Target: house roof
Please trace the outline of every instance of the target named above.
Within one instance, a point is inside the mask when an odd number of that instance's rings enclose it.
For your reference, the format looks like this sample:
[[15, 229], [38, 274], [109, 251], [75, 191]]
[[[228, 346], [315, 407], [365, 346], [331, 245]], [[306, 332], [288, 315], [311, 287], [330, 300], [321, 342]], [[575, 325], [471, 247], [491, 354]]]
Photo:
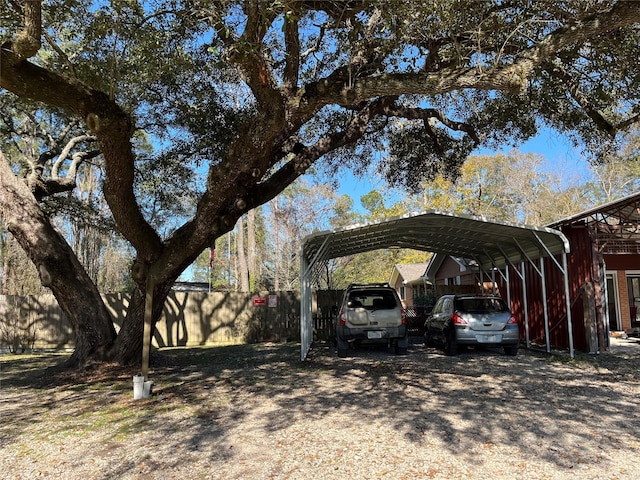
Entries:
[[433, 281], [438, 271], [448, 256], [459, 265], [461, 271], [465, 271], [468, 269], [472, 271], [478, 271], [478, 266], [475, 260], [452, 255], [440, 254], [436, 254], [432, 256], [425, 272], [425, 277]]
[[390, 282], [389, 283], [393, 285], [398, 276], [402, 277], [403, 283], [408, 284], [418, 283], [421, 284], [425, 281], [424, 277], [427, 266], [427, 263], [416, 263], [412, 264], [396, 264], [393, 269]]

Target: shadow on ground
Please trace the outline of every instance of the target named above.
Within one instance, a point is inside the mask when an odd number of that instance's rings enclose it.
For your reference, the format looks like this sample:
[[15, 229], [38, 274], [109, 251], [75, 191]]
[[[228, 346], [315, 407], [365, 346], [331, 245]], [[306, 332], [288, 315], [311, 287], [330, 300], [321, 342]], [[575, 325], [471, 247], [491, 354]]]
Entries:
[[[595, 442], [602, 452], [621, 448], [626, 436], [640, 431], [640, 419], [628, 413], [636, 409], [640, 368], [640, 344], [632, 340], [612, 346], [612, 352], [594, 356], [582, 355], [575, 359], [524, 350], [516, 357], [510, 357], [495, 349], [466, 350], [456, 357], [446, 357], [441, 351], [412, 342], [407, 356], [396, 356], [384, 349], [356, 349], [347, 359], [338, 358], [331, 344], [315, 344], [306, 362], [300, 362], [300, 344], [266, 344], [204, 348], [165, 349], [154, 353], [150, 378], [156, 382], [153, 399], [133, 402], [131, 376], [138, 372], [112, 365], [94, 365], [81, 372], [47, 370], [65, 357], [51, 354], [2, 358], [0, 385], [5, 394], [0, 401], [3, 418], [12, 418], [0, 428], [0, 446], [12, 442], [22, 427], [40, 422], [43, 430], [55, 428], [58, 433], [91, 431], [98, 422], [110, 424], [106, 442], [126, 443], [129, 437], [152, 427], [175, 449], [185, 446], [170, 443], [177, 430], [193, 449], [205, 443], [217, 442], [211, 461], [233, 457], [231, 429], [250, 418], [255, 428], [270, 432], [278, 432], [306, 419], [318, 419], [342, 410], [354, 416], [354, 423], [373, 419], [393, 426], [397, 434], [411, 442], [422, 443], [436, 437], [451, 453], [473, 464], [479, 445], [522, 450], [560, 468], [570, 469], [580, 456], [601, 454], [590, 451], [595, 431], [608, 433]], [[254, 412], [268, 403], [276, 413], [255, 423]], [[122, 475], [133, 464], [122, 464], [105, 475]]]

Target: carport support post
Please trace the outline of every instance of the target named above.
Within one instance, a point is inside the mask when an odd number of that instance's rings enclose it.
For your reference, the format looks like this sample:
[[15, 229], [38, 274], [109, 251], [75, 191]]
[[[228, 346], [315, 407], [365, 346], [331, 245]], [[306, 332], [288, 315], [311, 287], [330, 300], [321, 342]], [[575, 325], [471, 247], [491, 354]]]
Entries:
[[523, 301], [524, 317], [526, 342], [527, 348], [530, 348], [530, 334], [529, 329], [528, 308], [526, 278], [525, 262], [523, 261], [521, 264], [521, 276], [523, 297]]
[[569, 343], [570, 357], [574, 358], [573, 331], [572, 327], [571, 304], [569, 296], [570, 293], [569, 288], [568, 276], [567, 261], [567, 255], [564, 251], [562, 255], [563, 267], [563, 272], [565, 291], [565, 295], [567, 322], [569, 339]]
[[301, 339], [301, 361], [305, 361], [307, 355], [312, 342], [312, 303], [311, 294], [310, 267], [307, 261], [304, 251], [301, 251], [301, 270], [301, 317], [300, 321]]
[[492, 290], [492, 294], [495, 295], [496, 295], [496, 281], [495, 272], [495, 268], [492, 268], [491, 272]]
[[509, 307], [511, 308], [511, 298], [510, 279], [509, 270], [509, 266], [508, 263], [505, 267], [505, 280], [507, 288], [507, 299]]
[[547, 302], [546, 285], [546, 281], [544, 263], [544, 257], [540, 257], [540, 270], [542, 289], [543, 312], [544, 314], [544, 327], [545, 333], [546, 349], [547, 353], [551, 352], [550, 344], [549, 331], [549, 326], [548, 309]]

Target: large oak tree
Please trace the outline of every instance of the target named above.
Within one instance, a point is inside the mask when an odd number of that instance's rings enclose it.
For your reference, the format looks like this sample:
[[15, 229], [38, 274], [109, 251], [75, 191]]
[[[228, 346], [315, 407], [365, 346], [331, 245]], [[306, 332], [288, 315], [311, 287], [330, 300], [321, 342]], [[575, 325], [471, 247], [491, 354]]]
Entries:
[[[103, 161], [103, 192], [119, 233], [127, 239], [137, 254], [131, 275], [136, 287], [125, 322], [117, 335], [97, 290], [43, 208], [44, 199], [71, 187], [58, 188], [49, 161], [63, 152], [41, 156], [42, 165], [17, 176], [17, 159], [5, 151], [0, 161], [0, 207], [7, 226], [38, 269], [42, 283], [51, 289], [75, 329], [78, 344], [70, 363], [81, 364], [94, 357], [133, 363], [140, 360], [146, 288], [154, 293], [147, 309], [155, 322], [174, 280], [218, 237], [231, 229], [245, 212], [269, 201], [316, 163], [331, 172], [345, 167], [356, 169], [376, 159], [391, 182], [413, 188], [442, 171], [454, 175], [472, 149], [525, 139], [534, 134], [541, 120], [594, 148], [639, 120], [640, 2], [619, 1], [367, 0], [340, 1], [326, 0], [164, 0], [142, 1], [8, 0], [0, 5], [3, 30], [0, 49], [0, 84], [4, 93], [83, 124], [87, 136], [96, 139]], [[206, 171], [196, 190], [184, 189], [197, 198], [193, 215], [168, 232], [160, 232], [153, 223], [140, 196], [144, 182]], [[143, 131], [156, 147], [154, 154], [140, 152], [134, 138]]]

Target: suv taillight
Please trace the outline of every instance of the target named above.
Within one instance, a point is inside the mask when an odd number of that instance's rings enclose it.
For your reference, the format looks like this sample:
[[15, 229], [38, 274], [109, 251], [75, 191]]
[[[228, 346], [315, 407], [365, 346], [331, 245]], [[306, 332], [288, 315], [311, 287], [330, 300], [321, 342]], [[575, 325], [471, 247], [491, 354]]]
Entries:
[[405, 325], [407, 323], [406, 316], [406, 311], [405, 309], [401, 309], [401, 324]]
[[507, 323], [508, 324], [517, 324], [517, 321], [516, 317], [512, 314], [509, 319]]
[[467, 321], [458, 314], [458, 312], [454, 312], [452, 316], [452, 320], [455, 325], [467, 325]]
[[346, 326], [346, 312], [347, 311], [343, 310], [340, 312], [339, 319], [339, 325], [342, 326]]

